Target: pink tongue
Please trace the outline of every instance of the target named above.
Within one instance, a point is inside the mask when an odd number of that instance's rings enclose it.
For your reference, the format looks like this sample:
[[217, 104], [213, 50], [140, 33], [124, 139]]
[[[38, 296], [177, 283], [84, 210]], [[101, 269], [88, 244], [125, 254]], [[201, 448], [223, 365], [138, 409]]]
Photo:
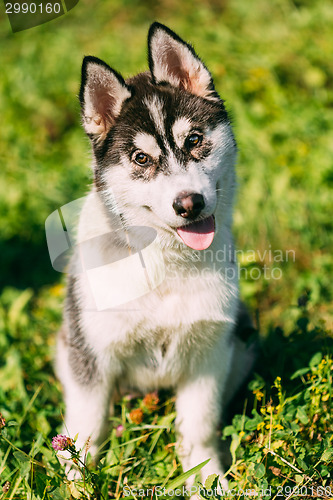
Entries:
[[189, 247], [196, 250], [203, 250], [208, 248], [211, 244], [213, 240], [215, 232], [215, 227], [214, 218], [215, 217], [211, 216], [201, 221], [194, 222], [184, 227], [178, 228], [177, 231], [178, 234], [184, 243]]

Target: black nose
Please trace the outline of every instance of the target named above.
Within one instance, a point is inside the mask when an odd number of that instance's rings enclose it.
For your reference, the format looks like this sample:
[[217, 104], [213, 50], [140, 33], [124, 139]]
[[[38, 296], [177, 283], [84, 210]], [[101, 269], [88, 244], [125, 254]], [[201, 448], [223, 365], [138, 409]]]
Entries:
[[196, 193], [180, 192], [173, 202], [173, 207], [177, 215], [180, 215], [185, 218], [194, 219], [198, 216], [205, 206], [204, 197], [200, 194]]

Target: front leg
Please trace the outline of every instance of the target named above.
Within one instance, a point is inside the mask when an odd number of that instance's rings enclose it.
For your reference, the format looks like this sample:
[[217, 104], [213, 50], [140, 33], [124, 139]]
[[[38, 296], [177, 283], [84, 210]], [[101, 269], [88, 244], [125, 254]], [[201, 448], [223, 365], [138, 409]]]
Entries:
[[[57, 374], [64, 388], [66, 408], [62, 433], [72, 438], [77, 437], [75, 445], [77, 449], [82, 449], [82, 460], [86, 453], [85, 446], [89, 440], [89, 452], [95, 460], [98, 454], [98, 449], [107, 436], [108, 426], [108, 418], [113, 378], [110, 373], [102, 373], [97, 361], [88, 351], [84, 353], [77, 348], [69, 345], [64, 335], [60, 335], [58, 341], [57, 364]], [[70, 470], [73, 464], [70, 460], [70, 453], [61, 451], [59, 455], [65, 457], [67, 474], [69, 479], [77, 477], [78, 471], [74, 469]]]
[[[223, 489], [227, 489], [229, 483], [224, 477], [224, 471], [219, 456], [220, 441], [217, 434], [217, 427], [220, 421], [224, 388], [229, 369], [232, 352], [232, 347], [225, 345], [223, 350], [218, 349], [198, 368], [197, 372], [193, 374], [178, 387], [176, 405], [177, 415], [176, 424], [180, 440], [180, 446], [179, 450], [182, 461], [184, 472], [209, 459], [211, 460], [201, 470], [201, 478], [203, 485], [209, 474], [218, 474]], [[189, 489], [193, 486], [195, 479], [193, 475], [186, 483]]]
[[68, 435], [72, 438], [77, 435], [76, 448], [84, 448], [89, 439], [89, 451], [93, 458], [97, 458], [99, 446], [107, 436], [108, 428], [108, 416], [110, 403], [110, 396], [109, 387], [104, 384], [100, 384], [90, 387], [84, 387], [72, 379], [67, 381], [65, 388], [65, 393], [66, 409], [64, 421], [64, 434]]

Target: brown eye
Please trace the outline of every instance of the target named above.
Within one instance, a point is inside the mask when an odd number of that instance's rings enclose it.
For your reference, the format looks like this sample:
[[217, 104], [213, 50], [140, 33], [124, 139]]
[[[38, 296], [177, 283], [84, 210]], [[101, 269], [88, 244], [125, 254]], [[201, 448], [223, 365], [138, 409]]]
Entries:
[[197, 133], [192, 133], [187, 137], [186, 142], [187, 147], [190, 149], [200, 145], [202, 141], [202, 135], [201, 135]]
[[147, 165], [150, 161], [150, 157], [149, 156], [142, 152], [139, 152], [134, 155], [134, 160], [138, 165], [143, 166]]

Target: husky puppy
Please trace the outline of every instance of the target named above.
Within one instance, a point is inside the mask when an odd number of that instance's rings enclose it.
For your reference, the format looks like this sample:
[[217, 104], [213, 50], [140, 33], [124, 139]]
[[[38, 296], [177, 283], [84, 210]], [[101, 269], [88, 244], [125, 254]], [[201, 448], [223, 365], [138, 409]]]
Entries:
[[[219, 474], [223, 487], [228, 486], [220, 460], [217, 429], [222, 409], [243, 379], [251, 363], [251, 354], [235, 334], [238, 317], [244, 315], [239, 302], [237, 270], [232, 248], [232, 205], [235, 186], [235, 164], [237, 148], [226, 109], [214, 87], [211, 75], [192, 47], [163, 25], [154, 22], [148, 35], [149, 71], [125, 80], [117, 72], [96, 57], [84, 57], [80, 95], [83, 126], [92, 143], [94, 182], [82, 209], [78, 226], [76, 251], [71, 262], [63, 326], [59, 334], [57, 356], [57, 373], [64, 387], [66, 404], [65, 429], [72, 437], [77, 434], [80, 447], [91, 437], [91, 452], [94, 456], [106, 436], [108, 414], [115, 388], [123, 383], [143, 391], [172, 387], [176, 392], [177, 428], [179, 439], [179, 454], [185, 471], [210, 458], [201, 472], [203, 482], [210, 473]], [[140, 284], [139, 271], [129, 273], [124, 255], [134, 258], [150, 246], [153, 238], [155, 247], [140, 272], [150, 268], [150, 289], [127, 296], [121, 292], [124, 282], [132, 279], [129, 290]], [[78, 271], [83, 252], [101, 271], [91, 280], [89, 265]], [[109, 275], [106, 270], [111, 262], [121, 266]], [[123, 297], [117, 301], [118, 293]]]

